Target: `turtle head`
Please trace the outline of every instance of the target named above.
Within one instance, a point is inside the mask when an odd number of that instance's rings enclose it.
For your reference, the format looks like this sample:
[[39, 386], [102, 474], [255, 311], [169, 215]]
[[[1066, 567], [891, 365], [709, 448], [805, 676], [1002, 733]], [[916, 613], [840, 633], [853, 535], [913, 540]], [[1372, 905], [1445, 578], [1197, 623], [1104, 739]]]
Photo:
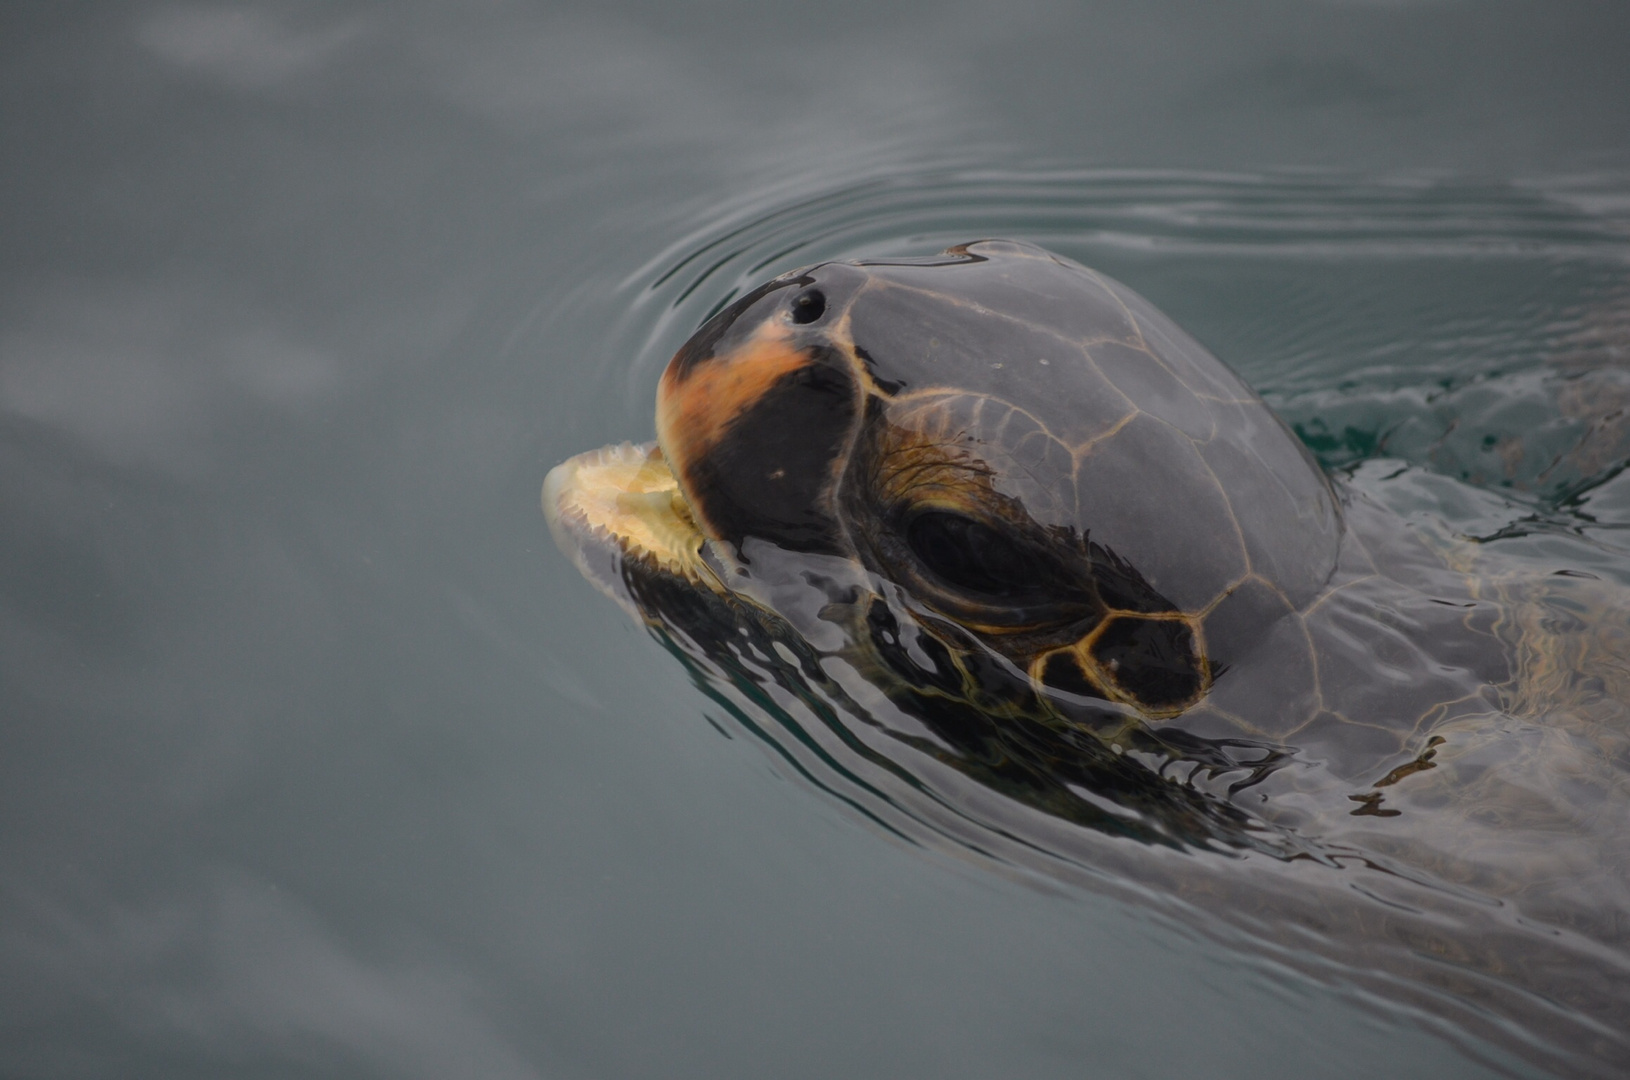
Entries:
[[[749, 540], [800, 556], [841, 559], [953, 655], [1006, 661], [981, 670], [1007, 670], [1045, 697], [1108, 699], [1150, 718], [1175, 716], [1206, 695], [1216, 673], [1255, 646], [1270, 624], [1310, 602], [1332, 570], [1341, 521], [1328, 483], [1295, 438], [1236, 376], [1125, 286], [1031, 245], [980, 241], [928, 258], [828, 263], [778, 277], [743, 296], [704, 323], [668, 364], [659, 385], [656, 422], [660, 451], [594, 464], [613, 486], [638, 474], [642, 497], [581, 498], [582, 483], [557, 482], [572, 510], [621, 541], [638, 534], [659, 565], [695, 568], [708, 540], [743, 552]], [[667, 488], [638, 471], [660, 463]]]

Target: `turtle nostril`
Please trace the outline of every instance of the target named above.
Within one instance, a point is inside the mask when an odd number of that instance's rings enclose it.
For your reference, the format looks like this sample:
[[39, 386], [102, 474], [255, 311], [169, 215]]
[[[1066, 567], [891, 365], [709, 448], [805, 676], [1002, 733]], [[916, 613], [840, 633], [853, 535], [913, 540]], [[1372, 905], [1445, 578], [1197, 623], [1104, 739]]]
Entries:
[[824, 295], [819, 289], [809, 289], [799, 294], [791, 303], [791, 316], [794, 322], [800, 324], [809, 324], [820, 318], [824, 312], [826, 304]]

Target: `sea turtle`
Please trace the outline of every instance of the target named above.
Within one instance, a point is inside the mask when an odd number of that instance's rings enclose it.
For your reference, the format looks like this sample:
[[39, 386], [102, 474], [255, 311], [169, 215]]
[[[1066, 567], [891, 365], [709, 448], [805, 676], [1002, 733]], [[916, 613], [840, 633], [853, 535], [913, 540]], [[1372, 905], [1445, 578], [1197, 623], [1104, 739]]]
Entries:
[[[1045, 819], [1167, 850], [1257, 853], [1277, 862], [1366, 867], [1365, 893], [1421, 916], [1391, 935], [1522, 987], [1557, 986], [1593, 1024], [1630, 1019], [1630, 652], [1622, 593], [1570, 568], [1494, 567], [1478, 547], [1334, 486], [1298, 439], [1240, 378], [1127, 286], [1029, 243], [986, 239], [927, 257], [831, 262], [783, 274], [742, 296], [708, 320], [673, 358], [659, 382], [656, 443], [607, 447], [563, 462], [546, 479], [543, 505], [561, 546], [587, 575], [687, 655], [705, 660], [743, 684], [775, 685], [886, 730], [897, 755], [867, 743], [866, 755], [937, 763]], [[1502, 923], [1467, 945], [1473, 910], [1497, 910], [1571, 938], [1565, 948]], [[1370, 916], [1323, 902], [1272, 906], [1305, 923]], [[1424, 929], [1444, 903], [1457, 906], [1460, 933]], [[1598, 1057], [1630, 1062], [1622, 1022]]]

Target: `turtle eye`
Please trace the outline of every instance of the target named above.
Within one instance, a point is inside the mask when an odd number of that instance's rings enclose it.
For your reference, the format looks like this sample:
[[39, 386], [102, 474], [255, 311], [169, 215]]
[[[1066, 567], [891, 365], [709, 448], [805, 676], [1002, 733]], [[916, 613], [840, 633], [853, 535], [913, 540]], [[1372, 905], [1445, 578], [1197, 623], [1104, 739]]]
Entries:
[[809, 324], [820, 318], [825, 311], [826, 301], [824, 294], [818, 289], [811, 288], [804, 291], [794, 298], [791, 304], [791, 319], [798, 324]]
[[1037, 558], [989, 525], [964, 515], [942, 511], [926, 511], [915, 516], [906, 528], [906, 542], [918, 559], [935, 575], [953, 586], [991, 596], [1008, 597], [1030, 592], [1044, 585], [1045, 569]]

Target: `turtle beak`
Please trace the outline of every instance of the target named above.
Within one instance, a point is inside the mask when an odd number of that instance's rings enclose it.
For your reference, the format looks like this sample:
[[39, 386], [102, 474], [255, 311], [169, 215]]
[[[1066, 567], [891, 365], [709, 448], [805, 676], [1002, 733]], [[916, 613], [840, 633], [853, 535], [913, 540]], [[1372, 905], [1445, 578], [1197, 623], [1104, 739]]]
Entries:
[[851, 370], [826, 347], [796, 343], [784, 318], [768, 317], [732, 347], [699, 357], [690, 346], [681, 349], [664, 373], [659, 386], [656, 418], [659, 443], [698, 525], [708, 537], [737, 544], [752, 535], [799, 551], [836, 551], [832, 501], [838, 459], [847, 445], [858, 407], [858, 390]]

